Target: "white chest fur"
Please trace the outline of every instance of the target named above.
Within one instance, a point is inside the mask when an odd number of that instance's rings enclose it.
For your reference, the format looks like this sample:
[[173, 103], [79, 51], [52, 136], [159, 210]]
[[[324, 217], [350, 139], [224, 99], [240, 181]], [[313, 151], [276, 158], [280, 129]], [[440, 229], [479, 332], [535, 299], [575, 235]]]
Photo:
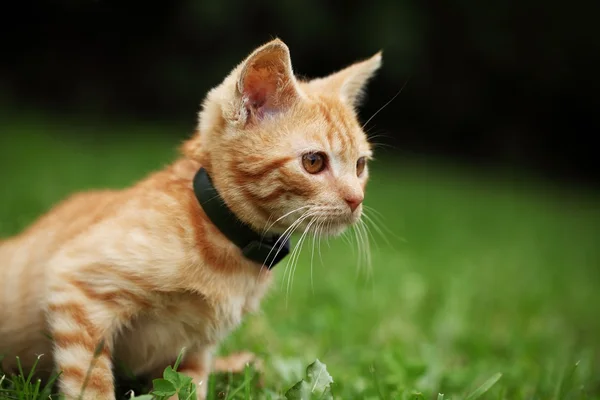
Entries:
[[210, 347], [217, 346], [222, 339], [240, 324], [245, 313], [256, 311], [271, 279], [256, 280], [255, 278], [239, 276], [230, 280], [226, 290], [218, 290], [219, 296], [215, 296], [216, 291], [207, 296], [201, 294], [189, 292], [164, 294], [158, 295], [153, 309], [138, 316], [121, 331], [115, 342], [115, 358], [134, 373], [139, 374], [161, 369], [173, 362], [183, 347], [188, 349], [205, 346]]

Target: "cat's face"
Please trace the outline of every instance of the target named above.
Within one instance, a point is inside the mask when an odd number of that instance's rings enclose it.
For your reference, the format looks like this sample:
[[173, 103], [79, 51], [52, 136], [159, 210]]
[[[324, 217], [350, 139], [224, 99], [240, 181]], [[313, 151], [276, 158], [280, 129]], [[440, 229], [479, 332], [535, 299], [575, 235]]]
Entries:
[[186, 153], [199, 159], [204, 164], [225, 201], [238, 217], [260, 231], [266, 230], [281, 232], [292, 226], [300, 231], [308, 229], [326, 234], [338, 234], [361, 217], [371, 149], [354, 110], [364, 85], [381, 64], [380, 54], [325, 78], [303, 82], [297, 80], [292, 72], [288, 49], [282, 41], [276, 40], [256, 50], [219, 86], [209, 93], [200, 116], [199, 137], [194, 145], [187, 145]]

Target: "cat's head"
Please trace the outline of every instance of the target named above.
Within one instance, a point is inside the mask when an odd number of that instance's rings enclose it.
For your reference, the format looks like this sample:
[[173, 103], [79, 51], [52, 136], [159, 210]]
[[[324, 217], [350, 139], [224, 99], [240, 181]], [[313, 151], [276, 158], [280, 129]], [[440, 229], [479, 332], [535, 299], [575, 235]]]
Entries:
[[239, 218], [261, 231], [270, 226], [270, 231], [281, 232], [299, 220], [298, 227], [300, 232], [309, 226], [314, 230], [318, 228], [325, 234], [338, 234], [361, 218], [365, 187], [369, 173], [367, 164], [373, 153], [355, 112], [367, 82], [381, 65], [381, 53], [323, 78], [305, 81], [296, 78], [293, 74], [289, 50], [283, 42], [276, 39], [256, 49], [218, 86], [208, 93], [199, 116], [198, 132], [183, 147], [185, 155], [200, 161], [212, 178], [215, 186], [227, 204]]

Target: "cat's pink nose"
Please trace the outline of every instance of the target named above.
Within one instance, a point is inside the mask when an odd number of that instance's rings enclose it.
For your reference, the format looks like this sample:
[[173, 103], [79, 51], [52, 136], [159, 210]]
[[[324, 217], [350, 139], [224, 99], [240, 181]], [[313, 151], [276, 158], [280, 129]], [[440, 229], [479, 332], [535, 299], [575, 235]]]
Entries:
[[360, 196], [356, 196], [348, 197], [345, 198], [346, 203], [348, 204], [352, 212], [354, 212], [363, 201], [365, 196], [361, 195]]

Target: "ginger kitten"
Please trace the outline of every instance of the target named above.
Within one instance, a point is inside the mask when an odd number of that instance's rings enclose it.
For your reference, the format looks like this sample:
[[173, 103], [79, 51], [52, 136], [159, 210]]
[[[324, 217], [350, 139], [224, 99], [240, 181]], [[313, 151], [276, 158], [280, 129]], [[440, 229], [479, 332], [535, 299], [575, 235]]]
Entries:
[[[79, 193], [62, 202], [20, 234], [0, 242], [0, 353], [5, 355], [2, 366], [5, 371], [15, 370], [15, 355], [29, 368], [39, 353], [42, 371], [62, 370], [59, 387], [67, 399], [77, 398], [83, 390], [83, 399], [114, 399], [112, 364], [118, 360], [136, 374], [159, 374], [186, 347], [180, 370], [198, 382], [198, 398], [205, 399], [207, 378], [213, 367], [228, 368], [228, 362], [247, 360], [244, 356], [227, 360], [212, 358], [220, 341], [239, 324], [244, 314], [256, 310], [273, 277], [269, 267], [285, 254], [286, 236], [275, 235], [325, 225], [327, 234], [336, 235], [360, 219], [371, 148], [355, 114], [364, 86], [381, 65], [381, 53], [324, 78], [301, 82], [293, 74], [288, 47], [281, 40], [274, 40], [255, 50], [207, 95], [200, 112], [197, 132], [183, 144], [181, 158], [126, 190]], [[85, 387], [83, 381], [95, 356], [95, 360]], [[264, 247], [260, 238], [266, 238], [277, 238]]]

